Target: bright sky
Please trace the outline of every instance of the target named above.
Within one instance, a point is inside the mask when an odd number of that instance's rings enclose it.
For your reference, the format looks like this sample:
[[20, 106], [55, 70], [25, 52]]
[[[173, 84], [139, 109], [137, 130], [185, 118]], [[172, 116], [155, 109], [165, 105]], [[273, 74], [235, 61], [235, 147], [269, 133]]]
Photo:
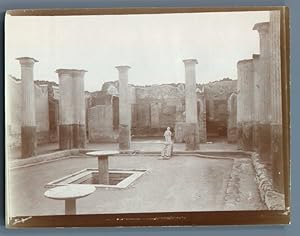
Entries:
[[20, 79], [20, 67], [15, 58], [24, 56], [33, 57], [39, 61], [34, 68], [35, 80], [48, 80], [58, 82], [58, 76], [54, 71], [59, 68], [84, 69], [88, 71], [85, 76], [85, 90], [91, 91], [100, 90], [103, 82], [110, 81], [118, 79], [117, 65], [127, 65], [131, 66], [129, 73], [129, 83], [139, 85], [184, 82], [184, 68], [183, 59], [195, 58], [199, 63], [196, 70], [197, 76], [197, 83], [205, 83], [228, 77], [236, 80], [236, 64], [238, 60], [251, 58], [253, 53], [259, 53], [259, 39], [257, 31], [252, 30], [254, 23], [269, 21], [269, 12], [256, 12], [200, 13], [176, 14], [84, 16], [7, 16], [5, 29], [6, 75], [12, 74]]

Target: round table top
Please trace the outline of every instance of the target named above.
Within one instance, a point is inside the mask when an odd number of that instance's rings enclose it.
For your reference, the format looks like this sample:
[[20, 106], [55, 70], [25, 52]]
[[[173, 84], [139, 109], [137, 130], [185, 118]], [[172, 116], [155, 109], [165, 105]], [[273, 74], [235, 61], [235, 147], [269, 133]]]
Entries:
[[63, 186], [55, 187], [46, 191], [44, 194], [45, 197], [58, 200], [63, 200], [81, 198], [87, 196], [94, 192], [97, 189], [93, 186], [87, 185], [65, 185], [67, 186]]
[[99, 151], [95, 151], [86, 153], [86, 155], [93, 156], [110, 156], [119, 154], [119, 151], [109, 150], [101, 150]]

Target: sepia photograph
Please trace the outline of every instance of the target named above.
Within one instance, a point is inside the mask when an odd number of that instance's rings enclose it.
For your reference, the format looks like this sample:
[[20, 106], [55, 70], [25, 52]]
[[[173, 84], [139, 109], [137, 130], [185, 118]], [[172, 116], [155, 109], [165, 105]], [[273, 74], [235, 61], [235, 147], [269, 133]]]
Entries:
[[[288, 55], [285, 8], [279, 8], [258, 10], [222, 10], [210, 11], [191, 9], [182, 10], [154, 9], [79, 11], [65, 10], [7, 11], [5, 22], [5, 121], [6, 171], [6, 223], [8, 227], [63, 226], [81, 226], [83, 219], [93, 219], [86, 226], [119, 226], [125, 224], [139, 225], [138, 219], [152, 215], [144, 225], [152, 225], [163, 220], [159, 225], [174, 225], [207, 224], [202, 220], [206, 213], [211, 224], [220, 224], [220, 216], [224, 218], [224, 224], [242, 223], [240, 212], [246, 218], [251, 215], [252, 223], [289, 223], [289, 196], [290, 192], [289, 165]], [[231, 215], [236, 221], [225, 220]], [[263, 221], [264, 214], [270, 221]], [[128, 219], [135, 215], [130, 224]], [[281, 221], [275, 217], [283, 217]]]

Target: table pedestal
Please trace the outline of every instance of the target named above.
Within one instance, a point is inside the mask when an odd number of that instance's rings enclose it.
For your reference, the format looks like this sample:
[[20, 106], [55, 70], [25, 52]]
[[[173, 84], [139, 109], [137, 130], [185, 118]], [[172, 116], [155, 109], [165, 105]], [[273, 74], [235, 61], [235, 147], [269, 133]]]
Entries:
[[109, 179], [108, 162], [108, 157], [107, 155], [105, 156], [98, 156], [98, 178], [99, 184], [102, 184], [109, 185]]
[[75, 215], [76, 213], [76, 199], [68, 199], [66, 200], [65, 201], [65, 214], [68, 215]]

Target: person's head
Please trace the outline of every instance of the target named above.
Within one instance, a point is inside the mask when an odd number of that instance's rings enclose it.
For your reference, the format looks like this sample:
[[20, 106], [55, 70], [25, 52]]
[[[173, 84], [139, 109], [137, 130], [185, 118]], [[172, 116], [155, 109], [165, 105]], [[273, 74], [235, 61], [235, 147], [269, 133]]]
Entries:
[[167, 127], [167, 130], [170, 131], [170, 127]]

